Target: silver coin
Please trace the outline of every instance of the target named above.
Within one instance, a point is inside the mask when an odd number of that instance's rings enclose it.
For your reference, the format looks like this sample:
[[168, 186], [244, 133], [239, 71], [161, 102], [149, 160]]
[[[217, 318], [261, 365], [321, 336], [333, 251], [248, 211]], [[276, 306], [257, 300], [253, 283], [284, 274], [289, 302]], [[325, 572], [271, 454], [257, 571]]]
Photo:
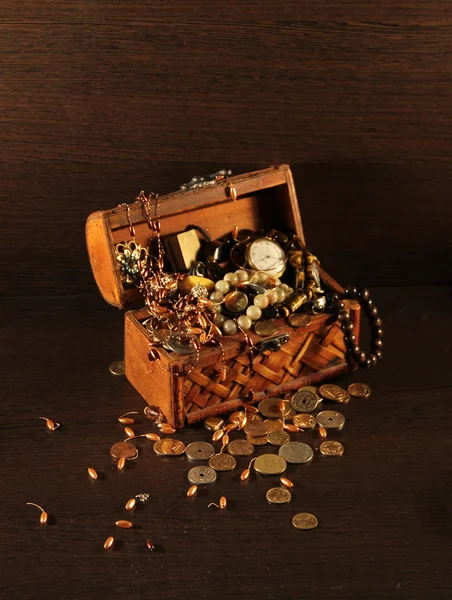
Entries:
[[339, 412], [331, 410], [326, 410], [318, 413], [316, 417], [317, 423], [318, 425], [327, 429], [342, 429], [345, 423], [345, 418], [343, 414]]
[[301, 464], [310, 462], [313, 458], [314, 454], [312, 448], [307, 444], [300, 442], [290, 442], [285, 444], [279, 448], [278, 454], [285, 459], [287, 463], [294, 464]]
[[189, 444], [186, 448], [185, 452], [188, 458], [192, 460], [207, 460], [215, 454], [215, 450], [213, 446], [209, 443], [205, 442], [194, 442]]
[[208, 466], [199, 466], [191, 468], [188, 474], [188, 478], [189, 482], [195, 485], [210, 484], [216, 482], [217, 476], [215, 470]]
[[319, 399], [317, 395], [312, 391], [306, 390], [301, 389], [292, 396], [291, 401], [291, 406], [298, 412], [310, 412], [314, 411], [317, 407], [319, 403]]
[[186, 333], [178, 332], [170, 335], [165, 339], [163, 344], [165, 349], [184, 355], [193, 354], [195, 351], [195, 346], [194, 344], [195, 338], [192, 334]]

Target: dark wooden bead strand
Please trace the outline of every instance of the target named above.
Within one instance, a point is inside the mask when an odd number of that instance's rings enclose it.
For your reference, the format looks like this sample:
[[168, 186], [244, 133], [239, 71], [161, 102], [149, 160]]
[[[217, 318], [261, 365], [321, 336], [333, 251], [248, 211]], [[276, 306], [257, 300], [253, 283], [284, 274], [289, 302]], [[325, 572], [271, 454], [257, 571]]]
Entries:
[[362, 309], [368, 320], [371, 330], [371, 351], [368, 355], [356, 343], [356, 337], [354, 333], [354, 328], [351, 318], [350, 313], [346, 308], [345, 303], [338, 296], [334, 297], [338, 320], [341, 324], [341, 328], [344, 333], [344, 342], [348, 352], [356, 363], [362, 368], [374, 368], [383, 355], [382, 351], [383, 345], [383, 335], [382, 320], [379, 316], [378, 310], [373, 301], [368, 290], [364, 289], [360, 291], [355, 287], [345, 288], [344, 295], [344, 299], [352, 299], [358, 301]]

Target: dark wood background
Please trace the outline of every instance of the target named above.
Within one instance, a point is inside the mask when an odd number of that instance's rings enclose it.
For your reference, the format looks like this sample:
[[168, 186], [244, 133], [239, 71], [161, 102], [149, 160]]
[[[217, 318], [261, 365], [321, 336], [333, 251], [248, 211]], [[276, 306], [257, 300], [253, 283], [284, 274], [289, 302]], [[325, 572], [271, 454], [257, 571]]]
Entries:
[[[2, 323], [1, 349], [3, 418], [1, 423], [2, 491], [0, 498], [1, 598], [160, 598], [257, 598], [442, 600], [450, 597], [451, 475], [450, 459], [451, 379], [451, 309], [449, 285], [451, 272], [452, 96], [452, 3], [445, 1], [243, 1], [5, 0], [0, 4], [0, 240]], [[347, 427], [341, 435], [348, 451], [341, 461], [316, 461], [305, 469], [289, 469], [297, 486], [291, 506], [269, 507], [262, 496], [270, 484], [260, 479], [241, 488], [234, 473], [222, 476], [214, 489], [191, 502], [185, 499], [187, 465], [183, 460], [159, 461], [148, 448], [129, 472], [117, 474], [108, 456], [108, 446], [122, 435], [114, 420], [124, 410], [142, 409], [143, 402], [126, 381], [111, 378], [107, 365], [122, 355], [122, 317], [99, 299], [84, 247], [84, 222], [90, 212], [132, 201], [139, 190], [168, 193], [193, 176], [228, 166], [238, 173], [282, 162], [292, 165], [308, 242], [337, 280], [373, 286], [387, 326], [387, 355], [378, 370], [342, 380], [365, 380], [375, 389], [372, 399], [347, 406]], [[153, 500], [133, 518], [141, 528], [116, 534], [123, 542], [113, 554], [101, 549], [128, 496], [149, 490]], [[303, 509], [317, 513], [321, 524], [315, 532], [297, 532], [290, 526], [290, 516]], [[27, 501], [41, 502], [55, 518], [47, 528], [41, 528]], [[38, 416], [44, 414], [65, 423], [60, 432], [48, 434]], [[205, 506], [225, 492], [231, 507], [222, 515]], [[87, 465], [100, 469], [106, 478], [93, 484], [85, 476]], [[208, 439], [207, 432], [198, 428], [181, 433], [183, 440]], [[147, 553], [143, 547], [146, 536], [158, 543], [158, 553]]]

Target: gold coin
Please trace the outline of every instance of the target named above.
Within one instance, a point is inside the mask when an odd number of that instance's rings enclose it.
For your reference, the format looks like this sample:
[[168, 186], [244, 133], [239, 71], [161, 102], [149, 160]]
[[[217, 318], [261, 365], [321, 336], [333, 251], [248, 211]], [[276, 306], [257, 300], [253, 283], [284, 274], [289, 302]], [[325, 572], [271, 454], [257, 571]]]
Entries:
[[272, 488], [268, 490], [266, 494], [266, 498], [269, 503], [277, 504], [281, 504], [290, 502], [291, 498], [291, 494], [289, 490], [285, 488], [279, 487], [275, 487], [277, 488]]
[[345, 403], [349, 402], [350, 398], [350, 394], [344, 389], [339, 386], [332, 384], [325, 384], [320, 387], [319, 390], [320, 393], [324, 398], [341, 403]]
[[273, 322], [269, 321], [261, 321], [255, 324], [254, 329], [257, 334], [262, 337], [270, 336], [274, 335], [277, 331], [277, 327]]
[[348, 392], [349, 392], [351, 396], [358, 397], [368, 398], [371, 394], [371, 389], [368, 385], [361, 383], [352, 383], [348, 388]]
[[255, 471], [263, 475], [278, 475], [282, 474], [286, 470], [287, 466], [286, 460], [280, 456], [273, 454], [263, 454], [256, 459], [253, 464]]
[[246, 424], [244, 430], [245, 434], [257, 437], [267, 435], [267, 428], [263, 421], [254, 420]]
[[306, 413], [300, 413], [295, 415], [293, 419], [293, 424], [302, 429], [310, 429], [315, 428], [316, 424], [316, 419], [314, 415]]
[[292, 524], [295, 528], [305, 530], [316, 528], [318, 525], [318, 519], [313, 515], [309, 513], [299, 513], [294, 516], [292, 520]]
[[282, 415], [281, 410], [281, 402], [282, 402], [283, 414], [286, 419], [291, 419], [296, 413], [293, 409], [288, 401], [282, 401], [278, 398], [274, 397], [270, 397], [263, 400], [259, 403], [258, 407], [261, 414], [268, 418], [281, 418]]
[[234, 469], [236, 465], [236, 461], [234, 457], [228, 454], [219, 453], [210, 458], [209, 462], [209, 466], [216, 471], [229, 471]]
[[291, 441], [290, 435], [286, 431], [282, 430], [275, 430], [267, 433], [267, 441], [272, 445], [281, 446]]
[[335, 441], [329, 440], [321, 443], [319, 449], [322, 455], [327, 456], [342, 456], [344, 452], [344, 447], [342, 443]]
[[242, 439], [237, 439], [232, 441], [228, 444], [227, 449], [230, 454], [234, 456], [248, 456], [254, 453], [254, 445], [250, 441]]
[[224, 420], [218, 417], [210, 417], [204, 420], [204, 426], [208, 431], [212, 431], [212, 432], [216, 431], [221, 428], [224, 424]]
[[263, 419], [261, 415], [257, 413], [252, 413], [248, 412], [247, 415], [247, 422], [256, 421], [263, 421]]
[[165, 438], [155, 442], [153, 448], [156, 453], [160, 455], [171, 456], [176, 456], [180, 455], [184, 453], [186, 448], [185, 444], [179, 440], [174, 439], [170, 438]]
[[305, 314], [295, 313], [288, 317], [289, 324], [293, 327], [306, 327], [310, 324], [312, 320], [310, 316]]
[[110, 365], [109, 369], [110, 373], [116, 376], [121, 376], [125, 375], [125, 366], [124, 361], [115, 361]]
[[137, 449], [135, 445], [129, 442], [117, 442], [110, 448], [110, 452], [113, 457], [117, 459], [123, 458], [128, 459], [135, 457], [137, 453]]
[[259, 446], [268, 444], [266, 435], [264, 436], [253, 436], [247, 435], [246, 437], [247, 441], [251, 442], [254, 446]]
[[284, 423], [279, 419], [267, 419], [264, 421], [264, 425], [265, 423], [267, 429], [267, 433], [269, 433], [272, 431], [282, 431], [284, 428]]

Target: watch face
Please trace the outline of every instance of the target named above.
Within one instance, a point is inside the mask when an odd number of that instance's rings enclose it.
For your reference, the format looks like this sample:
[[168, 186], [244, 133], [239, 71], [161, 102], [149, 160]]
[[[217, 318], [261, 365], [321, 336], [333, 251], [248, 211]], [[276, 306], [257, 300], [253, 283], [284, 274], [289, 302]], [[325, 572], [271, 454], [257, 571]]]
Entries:
[[265, 238], [261, 238], [251, 243], [248, 249], [248, 262], [254, 269], [265, 272], [271, 275], [276, 275], [283, 271], [285, 266], [286, 256], [284, 250], [275, 241]]

